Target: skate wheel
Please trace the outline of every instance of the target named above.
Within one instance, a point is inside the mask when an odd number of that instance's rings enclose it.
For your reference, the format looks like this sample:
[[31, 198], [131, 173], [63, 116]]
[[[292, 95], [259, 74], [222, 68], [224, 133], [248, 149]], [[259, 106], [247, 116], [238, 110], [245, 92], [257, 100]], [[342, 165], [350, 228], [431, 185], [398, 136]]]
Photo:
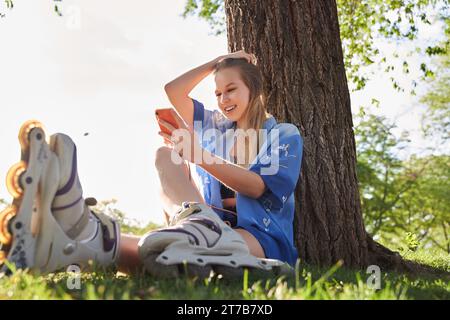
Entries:
[[279, 266], [273, 267], [273, 272], [278, 276], [294, 277], [295, 275], [295, 270], [287, 264], [284, 264]]
[[207, 265], [203, 266], [200, 266], [192, 264], [185, 264], [180, 266], [187, 277], [192, 278], [196, 277], [199, 279], [205, 279], [210, 277], [212, 270], [211, 266]]
[[40, 121], [34, 120], [27, 120], [21, 127], [19, 133], [19, 140], [22, 150], [24, 150], [28, 148], [29, 144], [29, 135], [31, 131], [35, 128], [39, 128], [43, 130], [45, 134], [45, 129], [43, 125]]
[[21, 162], [17, 163], [10, 168], [7, 174], [6, 179], [6, 184], [8, 192], [16, 199], [21, 197], [23, 194], [23, 189], [20, 184], [20, 177], [26, 170], [26, 163], [23, 161], [19, 161]]
[[16, 215], [17, 211], [16, 207], [15, 206], [11, 206], [3, 210], [0, 214], [0, 242], [5, 245], [9, 245], [11, 242], [12, 236], [9, 231], [8, 228], [8, 224], [11, 219], [12, 218]]
[[274, 266], [270, 269], [266, 270], [257, 268], [249, 268], [249, 275], [256, 278], [261, 279], [269, 279], [269, 278], [273, 279], [278, 278], [283, 276], [287, 278], [289, 278], [293, 276], [295, 276], [295, 272], [293, 268], [286, 264], [278, 266]]
[[179, 273], [178, 266], [176, 265], [171, 265], [167, 266], [157, 262], [156, 260], [159, 255], [159, 253], [155, 254], [149, 254], [143, 261], [144, 267], [146, 270], [148, 272], [153, 276], [157, 278], [174, 278], [178, 277]]
[[216, 275], [222, 275], [222, 277], [232, 279], [239, 279], [243, 277], [244, 273], [244, 269], [240, 267], [236, 268], [234, 267], [230, 267], [222, 265], [215, 265], [213, 268]]
[[0, 265], [3, 265], [6, 260], [6, 253], [4, 251], [0, 250]]

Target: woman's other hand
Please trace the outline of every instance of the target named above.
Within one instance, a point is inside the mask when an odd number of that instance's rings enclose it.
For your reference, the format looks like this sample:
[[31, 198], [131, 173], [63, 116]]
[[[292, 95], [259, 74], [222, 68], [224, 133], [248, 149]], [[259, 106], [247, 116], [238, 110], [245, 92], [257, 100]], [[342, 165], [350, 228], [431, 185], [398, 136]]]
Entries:
[[248, 62], [249, 63], [256, 64], [256, 57], [254, 54], [245, 52], [244, 50], [240, 50], [220, 57], [218, 61], [219, 62], [223, 61], [222, 60], [231, 58], [234, 59], [239, 59], [243, 58], [247, 60]]

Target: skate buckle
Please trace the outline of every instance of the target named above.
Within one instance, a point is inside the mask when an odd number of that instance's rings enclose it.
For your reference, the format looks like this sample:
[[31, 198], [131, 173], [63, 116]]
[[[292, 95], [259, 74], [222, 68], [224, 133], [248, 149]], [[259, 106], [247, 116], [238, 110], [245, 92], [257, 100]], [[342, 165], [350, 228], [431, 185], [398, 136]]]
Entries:
[[184, 219], [193, 214], [195, 214], [201, 212], [202, 210], [198, 202], [183, 202], [182, 204], [182, 208], [173, 216], [169, 223], [169, 227], [174, 225], [178, 222]]

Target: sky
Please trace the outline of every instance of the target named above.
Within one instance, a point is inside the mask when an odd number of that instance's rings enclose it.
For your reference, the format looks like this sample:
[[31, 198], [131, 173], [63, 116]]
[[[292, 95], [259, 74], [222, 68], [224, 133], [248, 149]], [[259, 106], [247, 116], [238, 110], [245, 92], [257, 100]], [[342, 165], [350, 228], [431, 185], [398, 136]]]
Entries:
[[[93, 196], [100, 200], [117, 199], [116, 207], [126, 213], [127, 217], [144, 224], [150, 222], [163, 223], [162, 207], [158, 195], [159, 182], [154, 165], [154, 155], [161, 142], [154, 116], [154, 108], [171, 106], [163, 91], [164, 84], [188, 70], [227, 52], [226, 35], [214, 36], [208, 24], [194, 17], [181, 18], [185, 0], [156, 0], [112, 1], [64, 0], [59, 8], [64, 17], [57, 17], [53, 11], [53, 0], [23, 0], [14, 2], [14, 9], [6, 12], [7, 16], [0, 20], [0, 92], [1, 96], [0, 115], [2, 122], [0, 129], [0, 199], [11, 200], [3, 182], [9, 167], [19, 161], [20, 151], [17, 136], [21, 124], [29, 119], [39, 119], [50, 133], [62, 132], [70, 135], [77, 145], [80, 177], [85, 196]], [[386, 76], [378, 72], [363, 91], [351, 94], [352, 108], [355, 112], [360, 105], [368, 105], [373, 96], [380, 100], [380, 107], [375, 111], [396, 121], [399, 130], [411, 130], [414, 147], [419, 148], [426, 142], [420, 138], [419, 122], [422, 109], [409, 94], [394, 92]], [[210, 75], [195, 88], [191, 95], [202, 101], [209, 108], [215, 108], [214, 83]], [[435, 39], [441, 29], [436, 25], [427, 31], [424, 38]], [[383, 45], [385, 50], [394, 50], [393, 46]]]

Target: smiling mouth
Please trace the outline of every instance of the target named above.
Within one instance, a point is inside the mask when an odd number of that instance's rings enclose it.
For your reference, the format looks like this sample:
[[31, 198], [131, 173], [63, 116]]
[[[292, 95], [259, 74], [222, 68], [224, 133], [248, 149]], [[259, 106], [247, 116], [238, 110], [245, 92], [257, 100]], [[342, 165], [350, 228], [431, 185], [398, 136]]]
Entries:
[[232, 112], [236, 107], [236, 105], [232, 105], [234, 106], [231, 106], [224, 108], [225, 112], [228, 113]]

